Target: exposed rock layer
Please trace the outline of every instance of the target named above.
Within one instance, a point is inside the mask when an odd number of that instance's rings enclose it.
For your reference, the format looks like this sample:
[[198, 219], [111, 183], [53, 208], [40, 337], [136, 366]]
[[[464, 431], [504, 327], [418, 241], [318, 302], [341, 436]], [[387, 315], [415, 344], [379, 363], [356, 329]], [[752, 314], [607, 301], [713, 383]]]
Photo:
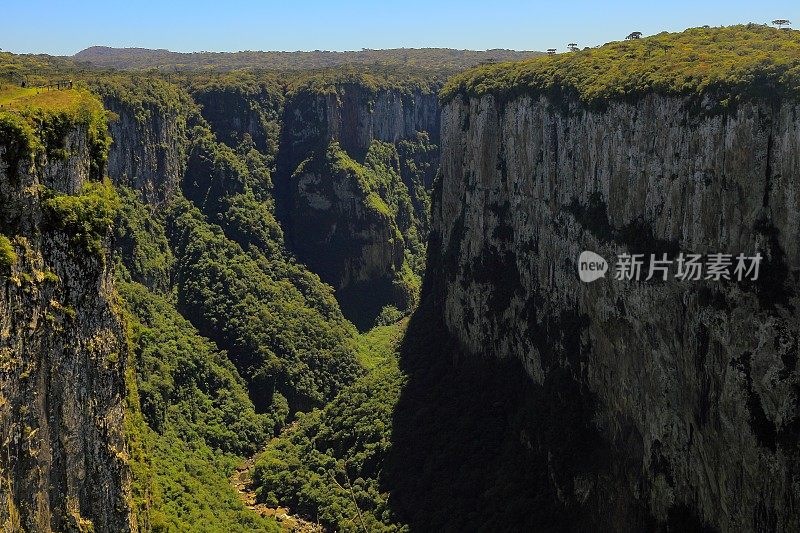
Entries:
[[287, 101], [284, 113], [280, 158], [283, 169], [291, 170], [315, 151], [325, 148], [331, 141], [336, 140], [349, 155], [357, 160], [363, 159], [372, 141], [377, 140], [395, 143], [403, 139], [414, 138], [417, 132], [429, 132], [432, 143], [438, 143], [440, 110], [436, 94], [432, 92], [415, 91], [409, 94], [396, 90], [382, 90], [374, 92], [363, 85], [353, 84], [342, 84], [336, 92], [324, 94], [311, 91], [302, 91]]
[[[522, 97], [501, 105], [492, 96], [451, 102], [442, 113], [442, 178], [434, 202], [431, 259], [448, 328], [471, 353], [520, 359], [532, 379], [546, 390], [560, 390], [553, 383], [566, 379], [592, 420], [585, 428], [575, 428], [576, 420], [552, 418], [542, 434], [553, 430], [564, 436], [561, 445], [543, 450], [551, 458], [550, 476], [562, 502], [587, 508], [600, 524], [614, 528], [653, 527], [649, 521], [705, 523], [723, 530], [792, 530], [800, 527], [798, 383], [798, 270], [800, 266], [800, 108], [795, 103], [754, 101], [720, 115], [713, 99], [698, 100], [650, 95], [630, 103], [609, 103], [604, 110], [589, 110], [574, 102]], [[586, 285], [577, 278], [577, 258], [582, 250], [593, 250], [611, 261], [619, 253], [762, 253], [765, 257], [758, 282], [622, 281], [606, 278]], [[584, 429], [598, 434], [605, 445], [571, 456]], [[547, 446], [542, 439], [532, 436], [533, 446]]]
[[[302, 91], [287, 100], [278, 161], [281, 212], [288, 243], [301, 260], [337, 289], [337, 297], [346, 315], [362, 328], [371, 326], [382, 307], [389, 304], [405, 310], [416, 298], [415, 289], [401, 278], [406, 251], [421, 257], [428, 226], [427, 188], [437, 167], [440, 111], [436, 95], [419, 89], [408, 93], [393, 89], [374, 91], [363, 85], [342, 83], [333, 93]], [[333, 143], [351, 160], [336, 167], [322, 162]]]
[[114, 96], [106, 96], [103, 101], [106, 108], [116, 114], [118, 118], [110, 123], [109, 131], [113, 140], [108, 157], [108, 174], [114, 181], [116, 185], [124, 185], [139, 191], [143, 199], [152, 205], [158, 205], [170, 198], [172, 194], [179, 186], [185, 170], [186, 132], [186, 117], [177, 109], [146, 104], [139, 109]]
[[74, 195], [90, 177], [90, 160], [86, 131], [79, 127], [69, 132], [65, 138], [66, 159], [49, 159], [41, 153], [33, 164], [23, 160], [12, 169], [3, 158], [10, 146], [0, 142], [0, 230], [14, 237], [17, 259], [0, 278], [0, 438], [0, 521], [9, 531], [47, 531], [84, 530], [92, 525], [95, 531], [129, 531], [136, 528], [129, 511], [130, 483], [123, 434], [126, 347], [121, 321], [115, 309], [109, 261], [75, 246], [68, 233], [49, 228], [42, 206], [42, 186]]

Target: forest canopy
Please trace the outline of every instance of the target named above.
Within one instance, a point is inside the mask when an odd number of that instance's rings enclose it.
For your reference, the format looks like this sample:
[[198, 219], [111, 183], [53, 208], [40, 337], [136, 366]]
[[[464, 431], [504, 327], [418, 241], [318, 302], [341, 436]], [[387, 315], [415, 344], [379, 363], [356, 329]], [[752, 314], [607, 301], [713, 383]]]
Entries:
[[464, 72], [451, 78], [441, 92], [442, 101], [448, 102], [458, 95], [479, 96], [490, 94], [503, 100], [522, 94], [538, 94], [561, 91], [575, 94], [583, 101], [588, 103], [639, 95], [651, 90], [665, 94], [696, 94], [714, 92], [723, 96], [746, 94], [769, 96], [781, 95], [795, 97], [800, 93], [800, 32], [750, 24], [717, 28], [692, 28], [680, 33], [663, 33], [650, 37], [609, 43], [598, 48], [535, 58], [519, 62], [485, 65]]

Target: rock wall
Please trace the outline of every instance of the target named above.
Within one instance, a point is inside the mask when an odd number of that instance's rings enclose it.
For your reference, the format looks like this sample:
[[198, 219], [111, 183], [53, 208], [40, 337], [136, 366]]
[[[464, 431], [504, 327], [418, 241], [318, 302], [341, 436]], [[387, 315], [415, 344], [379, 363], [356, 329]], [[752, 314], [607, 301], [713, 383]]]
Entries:
[[[298, 236], [308, 236], [320, 233], [320, 228], [332, 228], [318, 239], [308, 240], [299, 239], [295, 247], [300, 255], [308, 258], [315, 271], [335, 282], [336, 287], [346, 287], [376, 279], [391, 277], [394, 267], [399, 268], [403, 260], [402, 238], [396, 239], [398, 230], [393, 223], [391, 215], [371, 205], [367, 194], [359, 188], [358, 180], [345, 171], [328, 169], [317, 171], [303, 172], [297, 179], [298, 194], [292, 208], [303, 215], [294, 217], [293, 224], [294, 233]], [[319, 253], [326, 247], [348, 253], [334, 254]]]
[[438, 163], [440, 108], [435, 94], [418, 89], [409, 93], [393, 90], [374, 91], [365, 85], [343, 83], [330, 93], [302, 91], [289, 98], [286, 103], [278, 162], [278, 207], [289, 245], [293, 252], [325, 281], [337, 289], [337, 297], [346, 316], [362, 328], [368, 328], [384, 306], [391, 305], [403, 310], [409, 308], [416, 300], [416, 281], [408, 282], [417, 275], [403, 267], [407, 251], [421, 263], [428, 229], [428, 189]]
[[113, 140], [108, 157], [108, 174], [114, 181], [115, 185], [123, 185], [140, 191], [144, 201], [152, 205], [162, 205], [179, 186], [185, 170], [186, 148], [186, 116], [180, 109], [149, 103], [135, 106], [115, 94], [107, 94], [104, 98], [104, 106], [117, 115], [118, 119], [111, 122], [109, 131]]
[[279, 165], [285, 172], [290, 172], [313, 153], [326, 148], [331, 141], [338, 141], [344, 150], [357, 161], [364, 158], [372, 140], [377, 140], [395, 143], [403, 139], [413, 139], [417, 132], [428, 132], [432, 142], [438, 144], [439, 136], [440, 108], [436, 94], [419, 89], [407, 94], [393, 89], [374, 91], [362, 84], [340, 84], [335, 91], [324, 93], [304, 90], [288, 98], [285, 106], [279, 160]]
[[[532, 380], [551, 394], [540, 405], [543, 413], [565, 401], [558, 391], [572, 391], [570, 401], [588, 415], [586, 424], [561, 412], [544, 419], [536, 434], [519, 436], [548, 455], [550, 478], [566, 508], [584, 508], [599, 526], [653, 530], [666, 524], [703, 525], [726, 531], [784, 531], [800, 529], [798, 335], [798, 273], [800, 266], [800, 106], [791, 102], [751, 101], [723, 111], [715, 100], [649, 95], [634, 101], [591, 110], [573, 101], [523, 96], [502, 104], [491, 97], [452, 100], [442, 112], [441, 180], [434, 198], [430, 270], [449, 332], [472, 354], [519, 359]], [[620, 253], [762, 253], [765, 257], [757, 282], [621, 281], [609, 276], [587, 285], [577, 278], [577, 258], [582, 250], [591, 250], [611, 261]], [[603, 444], [586, 449], [579, 441], [589, 431]], [[542, 435], [559, 435], [556, 445]]]
[[92, 175], [86, 129], [77, 126], [64, 138], [65, 159], [55, 159], [40, 152], [32, 163], [26, 156], [14, 162], [8, 156], [16, 148], [10, 138], [0, 140], [0, 233], [11, 236], [16, 257], [8, 272], [0, 273], [0, 443], [0, 521], [8, 531], [88, 531], [128, 531], [137, 529], [129, 510], [130, 478], [123, 435], [126, 347], [122, 324], [115, 307], [109, 260], [76, 248], [69, 233], [49, 227], [42, 205], [46, 188], [75, 195]]
[[202, 117], [208, 122], [220, 141], [233, 148], [237, 147], [244, 139], [247, 134], [257, 149], [273, 158], [277, 151], [281, 114], [283, 103], [282, 93], [266, 85], [254, 87], [248, 92], [243, 88], [224, 86], [202, 87], [192, 91], [192, 97], [200, 105]]

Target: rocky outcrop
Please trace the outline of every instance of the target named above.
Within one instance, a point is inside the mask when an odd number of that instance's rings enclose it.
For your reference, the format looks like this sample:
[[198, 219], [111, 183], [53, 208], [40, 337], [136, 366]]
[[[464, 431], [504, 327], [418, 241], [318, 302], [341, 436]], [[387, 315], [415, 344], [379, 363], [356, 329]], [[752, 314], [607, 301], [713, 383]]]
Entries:
[[[357, 177], [345, 169], [326, 166], [318, 170], [307, 170], [303, 168], [296, 179], [297, 193], [292, 208], [303, 216], [294, 217], [293, 228], [298, 241], [296, 247], [299, 255], [307, 258], [314, 270], [334, 281], [337, 287], [347, 287], [376, 278], [389, 277], [394, 267], [400, 268], [403, 258], [402, 237], [397, 235], [397, 229], [385, 205], [377, 198], [361, 188]], [[353, 253], [332, 255], [319, 253], [323, 246], [342, 251], [348, 248]], [[304, 240], [301, 236], [317, 235], [321, 228], [330, 228], [317, 240]]]
[[[597, 525], [619, 529], [655, 529], [665, 524], [704, 525], [725, 531], [782, 531], [800, 529], [800, 445], [798, 358], [800, 266], [800, 105], [787, 101], [750, 100], [724, 112], [713, 98], [680, 98], [650, 94], [629, 102], [613, 102], [592, 110], [573, 101], [524, 96], [500, 103], [491, 96], [454, 99], [442, 112], [441, 182], [434, 201], [431, 272], [447, 328], [470, 353], [519, 360], [542, 391], [541, 413], [567, 401], [587, 416], [544, 416], [534, 434], [519, 435], [525, 443], [547, 454], [551, 481], [566, 508], [583, 508]], [[758, 281], [624, 281], [613, 279], [613, 260], [619, 253], [721, 253], [754, 255], [759, 250], [764, 257]], [[609, 275], [588, 285], [577, 277], [577, 259], [582, 250], [592, 250], [612, 262]], [[587, 434], [597, 435], [601, 444], [588, 449], [580, 443]]]
[[313, 153], [327, 148], [331, 141], [338, 141], [343, 149], [355, 160], [363, 159], [372, 141], [377, 140], [395, 143], [403, 139], [414, 139], [418, 132], [428, 132], [433, 143], [438, 144], [440, 111], [436, 94], [429, 90], [417, 89], [409, 93], [394, 89], [374, 90], [363, 84], [340, 84], [334, 90], [327, 92], [304, 90], [290, 97], [285, 107], [281, 137], [280, 165], [285, 169], [293, 169]]
[[406, 309], [415, 302], [418, 280], [411, 264], [403, 265], [408, 252], [411, 262], [421, 264], [428, 227], [428, 188], [438, 165], [439, 107], [435, 93], [421, 88], [408, 92], [392, 89], [374, 90], [365, 84], [345, 83], [328, 92], [301, 91], [290, 97], [286, 104], [278, 162], [279, 209], [289, 245], [301, 260], [337, 289], [337, 297], [346, 315], [360, 327], [369, 327], [385, 305]]
[[195, 88], [192, 92], [193, 99], [200, 105], [202, 117], [210, 124], [219, 141], [235, 149], [248, 136], [257, 150], [272, 157], [276, 155], [280, 128], [280, 121], [283, 102], [283, 93], [276, 88], [266, 83], [257, 84], [255, 82], [249, 85], [212, 85]]
[[[117, 119], [111, 122], [109, 129], [113, 141], [108, 157], [108, 174], [114, 181], [115, 185], [123, 185], [140, 191], [143, 200], [152, 205], [160, 205], [170, 198], [179, 185], [185, 170], [187, 138], [186, 114], [181, 105], [166, 105], [163, 100], [143, 101], [128, 101], [124, 96], [113, 91], [107, 91], [104, 97], [104, 106], [117, 115]], [[144, 92], [144, 88], [135, 89]]]
[[[411, 299], [398, 277], [403, 267], [405, 240], [397, 223], [396, 212], [381, 198], [376, 189], [372, 172], [351, 159], [334, 142], [326, 152], [304, 162], [291, 179], [292, 192], [286, 218], [293, 250], [297, 256], [325, 281], [337, 288], [337, 299], [345, 315], [362, 329], [369, 328], [384, 305], [392, 303], [404, 309]], [[406, 220], [410, 222], [411, 202], [406, 201]], [[395, 172], [394, 186], [404, 186]]]
[[0, 522], [10, 531], [125, 531], [137, 529], [129, 508], [130, 478], [123, 435], [126, 354], [127, 348], [121, 320], [116, 310], [107, 250], [92, 253], [76, 243], [75, 228], [60, 227], [46, 207], [48, 197], [58, 193], [77, 194], [89, 180], [100, 177], [92, 168], [87, 128], [77, 125], [61, 140], [63, 159], [47, 151], [37, 151], [34, 160], [19, 151], [24, 142], [9, 136], [0, 141], [0, 232], [14, 244], [5, 272], [0, 272], [0, 443]]

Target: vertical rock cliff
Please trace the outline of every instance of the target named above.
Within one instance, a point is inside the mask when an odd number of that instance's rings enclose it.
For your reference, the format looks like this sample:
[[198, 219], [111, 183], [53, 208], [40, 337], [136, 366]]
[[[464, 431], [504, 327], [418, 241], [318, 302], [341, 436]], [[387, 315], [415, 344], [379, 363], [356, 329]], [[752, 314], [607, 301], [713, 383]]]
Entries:
[[137, 527], [129, 511], [130, 478], [123, 435], [126, 347], [123, 327], [116, 307], [106, 240], [113, 217], [114, 194], [101, 180], [105, 155], [105, 117], [99, 103], [78, 103], [79, 112], [66, 111], [56, 114], [10, 111], [0, 115], [0, 291], [0, 513], [0, 521], [8, 531], [129, 531]]
[[105, 107], [116, 115], [110, 124], [110, 134], [114, 141], [108, 154], [108, 173], [117, 185], [122, 185], [140, 191], [143, 199], [153, 206], [163, 204], [176, 191], [185, 172], [187, 141], [187, 117], [185, 112], [188, 96], [171, 84], [156, 79], [144, 78], [136, 80], [121, 78], [113, 81], [100, 80], [94, 88], [102, 96]]
[[332, 141], [338, 141], [346, 152], [355, 159], [363, 159], [373, 140], [395, 143], [403, 139], [414, 138], [417, 132], [428, 132], [433, 143], [438, 143], [440, 110], [436, 93], [428, 87], [419, 87], [409, 91], [396, 88], [375, 88], [363, 83], [341, 83], [324, 90], [313, 86], [299, 90], [288, 99], [284, 113], [281, 148], [281, 161], [285, 167], [294, 168], [313, 152], [326, 147]]
[[260, 80], [245, 73], [238, 73], [234, 76], [227, 76], [194, 85], [191, 89], [192, 98], [200, 105], [203, 118], [207, 121], [215, 132], [219, 140], [232, 148], [236, 148], [248, 135], [256, 149], [273, 158], [277, 151], [284, 95], [282, 89], [275, 80], [269, 78]]
[[438, 163], [439, 105], [433, 88], [421, 86], [405, 90], [390, 87], [374, 88], [366, 82], [337, 84], [326, 91], [315, 87], [301, 89], [289, 96], [285, 107], [278, 166], [281, 207], [288, 243], [302, 261], [337, 289], [337, 297], [346, 315], [361, 327], [369, 327], [385, 305], [408, 310], [415, 301], [428, 225], [427, 191]]
[[[436, 192], [430, 250], [431, 272], [447, 329], [471, 354], [518, 360], [542, 393], [532, 430], [519, 435], [522, 442], [548, 456], [548, 476], [565, 508], [584, 509], [592, 524], [617, 529], [651, 529], [679, 524], [730, 531], [784, 531], [800, 529], [800, 461], [800, 380], [798, 374], [800, 236], [800, 106], [777, 83], [768, 91], [729, 100], [712, 92], [691, 96], [665, 95], [653, 90], [592, 105], [577, 99], [577, 91], [539, 91], [521, 86], [507, 91], [461, 91], [446, 104], [442, 117], [441, 181]], [[676, 256], [680, 253], [763, 254], [758, 281], [643, 281], [613, 280], [614, 257], [625, 252]], [[583, 249], [594, 251], [613, 263], [607, 276], [588, 285], [577, 277], [577, 259]], [[600, 444], [584, 447], [585, 435], [596, 435]]]

